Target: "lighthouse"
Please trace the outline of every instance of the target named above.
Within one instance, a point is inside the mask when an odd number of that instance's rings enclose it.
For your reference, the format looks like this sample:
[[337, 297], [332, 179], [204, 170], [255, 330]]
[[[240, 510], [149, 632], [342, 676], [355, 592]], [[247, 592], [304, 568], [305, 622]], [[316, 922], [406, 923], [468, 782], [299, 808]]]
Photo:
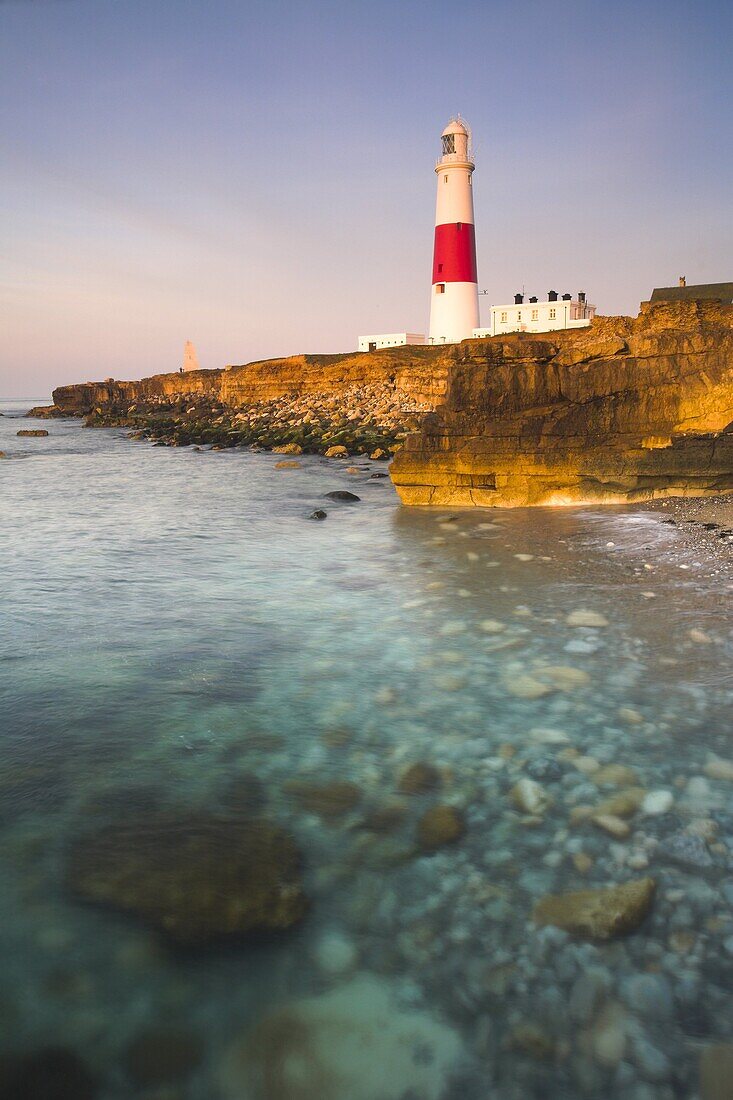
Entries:
[[431, 300], [429, 343], [452, 343], [471, 337], [474, 329], [479, 327], [479, 316], [472, 177], [475, 166], [472, 159], [469, 130], [459, 116], [451, 120], [441, 135], [442, 154], [436, 165], [437, 192]]

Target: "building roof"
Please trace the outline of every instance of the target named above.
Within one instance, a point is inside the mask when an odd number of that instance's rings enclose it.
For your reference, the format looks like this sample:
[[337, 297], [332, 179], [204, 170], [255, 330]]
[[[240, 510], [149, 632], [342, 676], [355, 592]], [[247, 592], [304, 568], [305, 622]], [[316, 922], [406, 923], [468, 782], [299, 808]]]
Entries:
[[651, 296], [651, 302], [667, 302], [702, 299], [716, 300], [726, 304], [733, 304], [733, 282], [704, 284], [655, 288]]

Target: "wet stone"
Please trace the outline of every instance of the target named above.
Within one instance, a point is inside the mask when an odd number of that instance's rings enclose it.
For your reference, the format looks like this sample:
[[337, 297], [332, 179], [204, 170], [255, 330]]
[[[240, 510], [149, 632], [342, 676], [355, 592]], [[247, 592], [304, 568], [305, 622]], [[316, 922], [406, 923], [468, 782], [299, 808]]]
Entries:
[[139, 917], [181, 945], [198, 945], [216, 938], [287, 929], [302, 919], [308, 905], [301, 885], [301, 856], [292, 838], [280, 828], [263, 821], [196, 812], [188, 814], [159, 810], [128, 817], [73, 838], [65, 860], [65, 883], [70, 892], [83, 901], [109, 906]]
[[418, 823], [418, 842], [421, 848], [429, 851], [457, 841], [465, 834], [466, 828], [463, 816], [455, 807], [448, 805], [439, 805], [427, 810]]
[[713, 867], [714, 861], [705, 842], [700, 836], [683, 832], [677, 832], [661, 841], [656, 851], [657, 857], [687, 869], [699, 870]]
[[337, 502], [350, 503], [359, 502], [361, 498], [351, 492], [344, 490], [336, 490], [325, 494], [326, 498]]
[[441, 782], [441, 777], [437, 768], [427, 762], [416, 762], [408, 767], [401, 776], [398, 786], [399, 792], [407, 794], [420, 794], [437, 789]]
[[355, 784], [348, 781], [335, 781], [323, 784], [317, 784], [301, 780], [291, 780], [284, 785], [284, 789], [304, 810], [318, 815], [327, 820], [342, 817], [358, 805], [362, 797], [361, 789]]
[[553, 757], [544, 756], [535, 758], [528, 763], [526, 767], [527, 774], [534, 780], [539, 782], [554, 781], [559, 780], [563, 775], [564, 770], [561, 764]]
[[539, 901], [534, 910], [534, 921], [541, 925], [552, 924], [573, 934], [593, 940], [607, 940], [635, 931], [648, 914], [652, 906], [656, 885], [653, 879], [645, 878], [606, 888], [592, 889], [558, 895], [549, 895]]

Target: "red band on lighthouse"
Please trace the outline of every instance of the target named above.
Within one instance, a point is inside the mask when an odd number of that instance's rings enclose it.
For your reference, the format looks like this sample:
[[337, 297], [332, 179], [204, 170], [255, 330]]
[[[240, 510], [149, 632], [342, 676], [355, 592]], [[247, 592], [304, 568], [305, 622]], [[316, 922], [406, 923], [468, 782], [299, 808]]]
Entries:
[[477, 270], [474, 225], [469, 223], [452, 223], [436, 225], [435, 229], [432, 283], [451, 282], [477, 283]]

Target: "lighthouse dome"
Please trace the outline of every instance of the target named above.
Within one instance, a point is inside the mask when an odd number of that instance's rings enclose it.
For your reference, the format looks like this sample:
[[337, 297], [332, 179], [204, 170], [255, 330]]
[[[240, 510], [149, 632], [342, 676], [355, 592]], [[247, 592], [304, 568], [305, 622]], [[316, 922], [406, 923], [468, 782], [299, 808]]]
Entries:
[[452, 118], [440, 136], [454, 135], [459, 134], [468, 136], [468, 130], [466, 126], [460, 118]]

